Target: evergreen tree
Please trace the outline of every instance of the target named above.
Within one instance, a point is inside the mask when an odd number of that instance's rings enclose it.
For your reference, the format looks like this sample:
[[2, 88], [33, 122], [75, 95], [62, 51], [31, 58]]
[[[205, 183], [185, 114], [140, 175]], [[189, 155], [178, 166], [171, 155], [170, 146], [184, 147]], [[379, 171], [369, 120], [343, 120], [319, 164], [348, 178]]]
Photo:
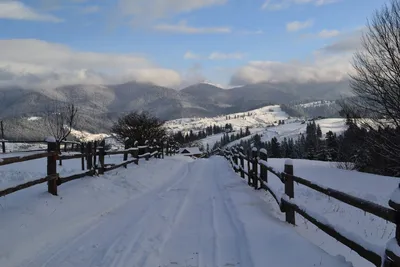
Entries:
[[279, 158], [281, 157], [280, 144], [277, 139], [278, 138], [274, 137], [271, 140], [271, 157], [275, 158]]
[[338, 146], [337, 136], [331, 131], [330, 131], [326, 133], [326, 142], [327, 156], [328, 160], [336, 161], [337, 160]]
[[318, 138], [322, 138], [322, 132], [319, 124], [318, 123], [316, 133]]
[[251, 134], [248, 126], [247, 125], [245, 132], [245, 136], [247, 136]]

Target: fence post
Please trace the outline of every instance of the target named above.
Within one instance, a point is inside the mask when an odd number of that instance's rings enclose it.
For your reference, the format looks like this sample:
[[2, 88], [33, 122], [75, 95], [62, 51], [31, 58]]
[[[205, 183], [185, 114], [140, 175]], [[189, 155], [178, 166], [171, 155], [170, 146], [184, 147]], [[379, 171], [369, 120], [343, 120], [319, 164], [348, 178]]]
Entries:
[[251, 148], [249, 148], [247, 152], [247, 158], [248, 180], [248, 184], [250, 187], [252, 183], [252, 179], [251, 175], [252, 177], [251, 162]]
[[[123, 161], [127, 161], [128, 157], [128, 152], [125, 152], [123, 156]], [[124, 146], [124, 150], [127, 150], [128, 148], [128, 140], [130, 139], [126, 139], [124, 143], [125, 143]]]
[[[57, 142], [57, 150], [58, 154], [61, 154], [61, 141]], [[63, 159], [59, 158], [59, 166], [62, 166], [62, 160]]]
[[155, 147], [155, 151], [157, 151], [156, 155], [155, 156], [157, 159], [160, 158], [160, 148], [158, 144], [156, 144]]
[[161, 158], [164, 159], [164, 146], [165, 142], [161, 142]]
[[245, 178], [244, 167], [244, 159], [243, 157], [244, 151], [243, 147], [240, 147], [239, 152], [240, 152], [239, 156], [240, 160], [241, 171], [240, 169], [241, 177], [244, 178]]
[[[294, 198], [294, 182], [292, 177], [294, 172], [293, 168], [293, 164], [292, 160], [289, 159], [285, 161], [284, 171], [285, 183], [285, 193], [290, 199]], [[286, 222], [291, 223], [289, 224], [295, 225], [295, 212], [292, 208], [286, 207], [285, 206], [286, 216]]]
[[[56, 141], [54, 137], [50, 137], [46, 139], [48, 146], [47, 151], [53, 155], [48, 156], [47, 159], [47, 176], [55, 176], [57, 173], [57, 153], [58, 155], [57, 149], [57, 145]], [[48, 186], [48, 192], [52, 194], [53, 195], [57, 195], [57, 179], [52, 179], [47, 182]]]
[[148, 156], [149, 150], [149, 143], [147, 139], [145, 142], [145, 147], [146, 145], [145, 149], [144, 154], [145, 152], [145, 160], [148, 161], [149, 159], [149, 154]]
[[87, 145], [86, 150], [87, 156], [86, 154], [87, 168], [88, 170], [92, 170], [92, 142], [88, 142]]
[[94, 141], [93, 154], [93, 164], [95, 170], [97, 167], [97, 153], [98, 141]]
[[134, 162], [137, 166], [139, 163], [139, 154], [138, 143], [136, 140], [134, 143], [134, 148], [135, 148], [137, 149], [133, 150], [133, 157], [136, 158], [136, 161]]
[[[264, 166], [264, 164], [260, 164], [260, 176], [263, 181], [267, 183], [268, 181], [268, 170], [266, 166]], [[268, 162], [267, 151], [264, 147], [263, 149], [260, 149], [260, 160], [266, 161], [265, 162], [266, 164], [267, 160]]]
[[[400, 184], [399, 184], [389, 201], [389, 206], [395, 210], [396, 212], [396, 218], [395, 216], [396, 224], [396, 228], [395, 237], [391, 240], [389, 242], [396, 242], [395, 246], [400, 246], [400, 204], [398, 198], [399, 195], [400, 197]], [[397, 266], [398, 262], [392, 258], [399, 258], [400, 256], [400, 255], [396, 254], [396, 252], [390, 249], [391, 245], [388, 244], [386, 250], [385, 249], [384, 261], [382, 266], [385, 267], [393, 267]], [[390, 255], [390, 254], [394, 254], [395, 255]]]
[[240, 170], [238, 166], [239, 166], [238, 163], [238, 152], [237, 148], [233, 148], [234, 157], [233, 158], [235, 165], [236, 165], [234, 170], [235, 170], [236, 173], [240, 171], [238, 170]]
[[99, 151], [99, 163], [100, 165], [98, 173], [100, 174], [104, 174], [104, 166], [105, 150], [105, 140], [102, 140], [100, 144]]
[[0, 121], [1, 131], [2, 147], [2, 152], [5, 153], [6, 153], [6, 151], [4, 139], [4, 128], [3, 121]]
[[253, 185], [254, 189], [258, 189], [258, 155], [258, 149], [255, 147], [253, 147], [252, 150], [252, 157], [253, 161], [252, 172]]
[[82, 157], [81, 158], [81, 166], [82, 170], [85, 170], [85, 147], [83, 142], [81, 142], [80, 145], [80, 149]]

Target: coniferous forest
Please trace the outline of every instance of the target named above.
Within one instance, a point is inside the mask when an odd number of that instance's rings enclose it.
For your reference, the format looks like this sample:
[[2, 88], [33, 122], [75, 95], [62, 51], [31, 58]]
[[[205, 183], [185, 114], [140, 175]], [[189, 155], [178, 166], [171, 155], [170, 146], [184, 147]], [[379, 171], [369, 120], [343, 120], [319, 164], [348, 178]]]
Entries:
[[[386, 153], [390, 153], [390, 151], [386, 151], [384, 144], [390, 142], [400, 142], [400, 128], [380, 128], [376, 131], [369, 131], [362, 127], [357, 126], [355, 120], [349, 118], [346, 120], [347, 130], [339, 135], [330, 131], [323, 135], [320, 126], [314, 121], [307, 123], [306, 134], [301, 134], [296, 138], [286, 138], [279, 140], [275, 137], [264, 143], [261, 136], [257, 134], [246, 140], [240, 142], [246, 151], [251, 146], [267, 149], [268, 157], [273, 158], [281, 158], [304, 159], [337, 162], [338, 167], [376, 174], [400, 177], [399, 156], [389, 158]], [[377, 141], [382, 145], [371, 146], [371, 139]], [[390, 140], [385, 137], [392, 136]]]

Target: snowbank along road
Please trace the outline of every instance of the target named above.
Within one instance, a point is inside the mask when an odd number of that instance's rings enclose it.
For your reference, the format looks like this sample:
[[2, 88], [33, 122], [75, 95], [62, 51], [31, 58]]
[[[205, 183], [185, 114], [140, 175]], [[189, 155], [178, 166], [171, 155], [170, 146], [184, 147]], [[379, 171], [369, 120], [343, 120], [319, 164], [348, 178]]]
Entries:
[[[46, 234], [46, 239], [20, 237], [9, 243], [1, 241], [0, 266], [59, 267], [160, 267], [172, 266], [181, 267], [228, 267], [239, 266], [304, 267], [319, 266], [330, 267], [351, 266], [340, 257], [333, 257], [297, 234], [293, 227], [273, 217], [262, 199], [239, 177], [233, 172], [227, 162], [221, 157], [193, 160], [177, 157], [153, 163], [153, 175], [142, 179], [159, 179], [149, 190], [137, 190], [117, 205], [107, 205], [102, 212], [92, 213], [86, 219], [84, 213], [79, 213], [73, 227], [69, 227], [60, 221], [56, 232]], [[142, 166], [135, 166], [122, 171], [115, 179], [138, 180], [136, 171]], [[162, 168], [167, 162], [176, 166], [167, 170]], [[40, 226], [40, 217], [36, 233], [45, 232]], [[80, 180], [69, 183], [73, 186], [79, 187]], [[88, 178], [87, 183], [96, 183], [96, 178]], [[16, 220], [18, 215], [10, 213]], [[18, 225], [11, 229], [18, 231]], [[72, 193], [66, 197], [75, 197]]]

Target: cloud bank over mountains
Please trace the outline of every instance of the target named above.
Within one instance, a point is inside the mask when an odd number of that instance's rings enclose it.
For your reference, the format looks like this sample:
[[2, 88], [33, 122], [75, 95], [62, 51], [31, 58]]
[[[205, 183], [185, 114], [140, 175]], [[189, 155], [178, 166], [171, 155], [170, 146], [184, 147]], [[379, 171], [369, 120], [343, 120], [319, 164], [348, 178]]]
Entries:
[[[360, 46], [361, 28], [353, 30], [342, 30], [331, 28], [313, 29], [320, 23], [312, 18], [304, 17], [300, 19], [294, 19], [276, 26], [286, 35], [302, 34], [298, 37], [321, 39], [326, 40], [326, 44], [300, 60], [295, 57], [290, 60], [270, 60], [253, 55], [251, 51], [229, 49], [230, 44], [226, 42], [226, 50], [217, 49], [202, 50], [202, 46], [196, 47], [185, 47], [182, 53], [175, 59], [182, 61], [177, 63], [161, 59], [149, 53], [132, 53], [124, 52], [104, 52], [86, 47], [77, 47], [55, 40], [16, 38], [8, 38], [0, 39], [0, 86], [15, 86], [45, 88], [52, 88], [64, 85], [79, 84], [116, 84], [133, 81], [158, 85], [176, 89], [205, 80], [213, 81], [209, 74], [217, 76], [219, 69], [230, 69], [229, 72], [220, 72], [224, 77], [226, 87], [266, 82], [274, 83], [289, 82], [296, 83], [319, 82], [334, 82], [346, 80], [353, 70], [351, 64], [352, 55]], [[251, 29], [247, 23], [241, 28], [219, 23], [201, 25], [197, 16], [188, 16], [197, 11], [206, 11], [212, 8], [225, 8], [234, 1], [223, 0], [118, 0], [110, 10], [124, 23], [124, 27], [138, 28], [156, 34], [177, 35], [180, 41], [193, 36], [224, 36], [239, 35], [251, 41], [251, 37], [269, 34], [258, 27]], [[80, 16], [95, 16], [107, 9], [99, 2], [91, 0], [41, 0], [38, 5], [25, 1], [0, 0], [0, 20], [62, 25], [70, 23], [70, 19], [61, 15], [64, 9], [73, 7]], [[296, 6], [316, 8], [340, 2], [335, 0], [266, 0], [255, 7], [254, 12], [264, 12], [267, 17], [272, 12], [282, 12]], [[159, 44], [155, 49], [164, 50], [167, 55], [170, 48]], [[211, 37], [204, 42], [213, 42]], [[220, 78], [216, 83], [222, 83]]]

